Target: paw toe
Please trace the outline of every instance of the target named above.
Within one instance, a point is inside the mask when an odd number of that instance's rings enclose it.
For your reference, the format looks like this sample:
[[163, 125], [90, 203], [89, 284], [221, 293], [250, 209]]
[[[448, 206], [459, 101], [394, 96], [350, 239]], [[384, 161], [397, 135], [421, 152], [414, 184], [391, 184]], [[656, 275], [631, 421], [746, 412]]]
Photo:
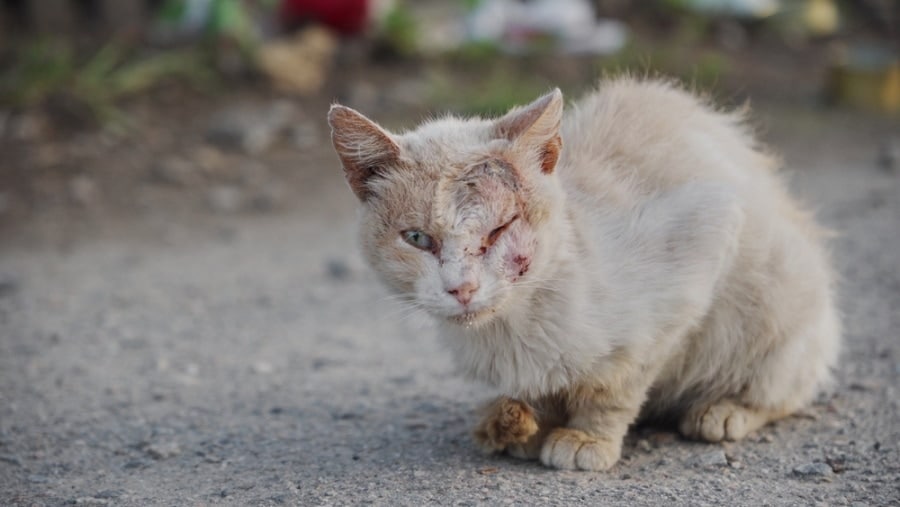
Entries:
[[711, 442], [719, 442], [723, 440], [733, 441], [741, 439], [747, 434], [768, 421], [767, 412], [748, 408], [731, 402], [725, 401], [710, 406], [701, 411], [688, 414], [682, 421], [679, 428], [684, 435], [690, 438], [696, 438]]
[[540, 459], [544, 465], [560, 469], [577, 469], [591, 471], [602, 471], [607, 470], [615, 464], [619, 457], [621, 448], [618, 444], [595, 438], [581, 431], [567, 428], [559, 428], [549, 435], [541, 451]]

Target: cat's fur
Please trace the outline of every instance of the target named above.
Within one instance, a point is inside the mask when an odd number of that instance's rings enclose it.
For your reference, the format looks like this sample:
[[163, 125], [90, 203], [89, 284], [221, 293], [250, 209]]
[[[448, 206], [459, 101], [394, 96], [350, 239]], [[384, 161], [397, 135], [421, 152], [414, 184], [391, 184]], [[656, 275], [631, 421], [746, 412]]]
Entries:
[[364, 254], [385, 283], [409, 302], [433, 315], [460, 368], [469, 376], [497, 387], [506, 395], [488, 405], [474, 437], [481, 448], [539, 460], [552, 467], [605, 470], [619, 459], [623, 435], [637, 418], [674, 418], [684, 436], [711, 441], [734, 440], [807, 404], [829, 376], [838, 355], [840, 328], [833, 297], [833, 276], [823, 244], [823, 231], [789, 195], [776, 172], [777, 161], [760, 149], [740, 114], [717, 112], [697, 98], [665, 82], [621, 79], [605, 82], [563, 114], [563, 95], [557, 90], [498, 119], [448, 117], [427, 122], [410, 132], [392, 135], [350, 108], [334, 105], [329, 114], [334, 143], [352, 189], [362, 203], [361, 237]]

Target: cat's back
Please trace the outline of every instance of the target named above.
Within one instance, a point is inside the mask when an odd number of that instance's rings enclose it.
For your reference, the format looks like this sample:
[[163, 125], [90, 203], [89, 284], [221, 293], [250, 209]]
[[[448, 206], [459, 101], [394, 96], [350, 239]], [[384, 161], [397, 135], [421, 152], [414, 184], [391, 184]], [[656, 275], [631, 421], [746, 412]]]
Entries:
[[628, 201], [650, 193], [666, 190], [691, 180], [702, 179], [745, 186], [752, 181], [765, 180], [777, 163], [759, 149], [741, 114], [716, 111], [702, 99], [666, 81], [621, 78], [602, 82], [596, 90], [574, 104], [563, 121], [563, 152], [560, 165], [560, 175], [580, 191], [602, 198], [608, 202]]

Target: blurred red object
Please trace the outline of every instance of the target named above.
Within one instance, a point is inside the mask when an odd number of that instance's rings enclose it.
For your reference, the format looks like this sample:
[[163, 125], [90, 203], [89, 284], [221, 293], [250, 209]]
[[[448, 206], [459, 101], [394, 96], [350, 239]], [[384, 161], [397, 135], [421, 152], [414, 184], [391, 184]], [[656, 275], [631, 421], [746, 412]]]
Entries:
[[280, 14], [283, 25], [288, 28], [294, 28], [311, 21], [320, 23], [344, 35], [354, 35], [363, 32], [367, 25], [369, 10], [369, 0], [282, 0]]

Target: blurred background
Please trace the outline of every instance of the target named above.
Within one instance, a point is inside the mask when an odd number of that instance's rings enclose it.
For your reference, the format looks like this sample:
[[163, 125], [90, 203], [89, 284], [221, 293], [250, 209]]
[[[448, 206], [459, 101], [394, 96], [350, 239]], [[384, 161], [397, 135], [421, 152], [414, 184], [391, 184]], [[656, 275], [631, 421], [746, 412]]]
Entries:
[[[864, 115], [890, 130], [900, 110], [900, 2], [889, 0], [531, 0], [1, 0], [0, 5], [0, 224], [3, 234], [59, 240], [82, 233], [81, 228], [102, 229], [104, 218], [126, 219], [162, 213], [175, 223], [198, 216], [275, 213], [297, 207], [293, 195], [314, 189], [319, 175], [338, 169], [329, 149], [324, 114], [332, 101], [344, 102], [395, 128], [410, 127], [430, 111], [495, 114], [559, 85], [572, 100], [600, 77], [624, 73], [673, 77], [731, 107], [751, 99], [756, 107]], [[891, 165], [898, 148], [887, 134], [876, 157]]]
[[[653, 505], [683, 503], [718, 505], [895, 505], [900, 481], [900, 395], [900, 234], [900, 0], [0, 0], [0, 505], [397, 505], [537, 503]], [[393, 302], [363, 262], [354, 237], [356, 201], [344, 182], [325, 119], [329, 105], [338, 100], [397, 130], [443, 112], [494, 115], [558, 86], [573, 101], [602, 78], [623, 73], [669, 77], [729, 108], [749, 105], [759, 137], [782, 157], [791, 187], [836, 234], [833, 245], [847, 339], [836, 390], [805, 412], [732, 447], [686, 443], [670, 432], [640, 428], [627, 438], [622, 465], [605, 477], [543, 473], [537, 465], [479, 455], [469, 441], [474, 409], [490, 393], [458, 377], [428, 322]]]

